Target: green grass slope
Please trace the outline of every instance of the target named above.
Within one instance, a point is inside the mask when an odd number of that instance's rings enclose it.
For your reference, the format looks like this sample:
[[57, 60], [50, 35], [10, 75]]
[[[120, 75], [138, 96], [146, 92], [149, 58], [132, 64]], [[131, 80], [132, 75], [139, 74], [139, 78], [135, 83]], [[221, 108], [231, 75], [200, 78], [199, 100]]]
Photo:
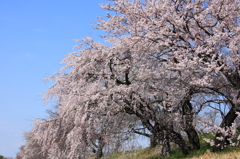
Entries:
[[222, 151], [217, 153], [213, 153], [210, 151], [211, 149], [210, 145], [203, 140], [203, 138], [212, 138], [212, 135], [207, 134], [209, 135], [200, 136], [201, 148], [200, 150], [192, 152], [188, 155], [184, 156], [181, 151], [175, 144], [171, 144], [174, 150], [172, 150], [170, 156], [166, 157], [159, 157], [159, 155], [161, 151], [161, 146], [159, 146], [155, 148], [147, 148], [130, 151], [122, 152], [117, 152], [111, 156], [107, 157], [110, 159], [185, 159], [189, 158], [196, 159], [240, 159], [240, 146], [234, 147], [228, 147]]

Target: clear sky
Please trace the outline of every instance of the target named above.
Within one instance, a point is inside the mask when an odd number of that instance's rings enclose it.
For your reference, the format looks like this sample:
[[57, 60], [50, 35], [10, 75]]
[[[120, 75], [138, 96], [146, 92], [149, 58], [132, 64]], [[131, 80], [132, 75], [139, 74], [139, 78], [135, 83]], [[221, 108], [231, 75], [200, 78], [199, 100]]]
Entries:
[[31, 130], [31, 123], [34, 118], [43, 118], [47, 116], [46, 109], [51, 108], [51, 103], [45, 106], [42, 103], [42, 97], [37, 95], [42, 93], [46, 89], [52, 85], [50, 83], [45, 84], [42, 79], [49, 76], [61, 68], [60, 62], [67, 53], [73, 52], [72, 48], [76, 44], [72, 39], [80, 39], [86, 36], [92, 36], [96, 40], [101, 32], [92, 29], [91, 25], [97, 21], [97, 16], [104, 16], [107, 11], [100, 8], [98, 4], [105, 4], [108, 0], [18, 0], [0, 0], [0, 53], [1, 57], [0, 68], [0, 131], [0, 155], [7, 157], [15, 157], [18, 151], [20, 146], [24, 144], [23, 132]]

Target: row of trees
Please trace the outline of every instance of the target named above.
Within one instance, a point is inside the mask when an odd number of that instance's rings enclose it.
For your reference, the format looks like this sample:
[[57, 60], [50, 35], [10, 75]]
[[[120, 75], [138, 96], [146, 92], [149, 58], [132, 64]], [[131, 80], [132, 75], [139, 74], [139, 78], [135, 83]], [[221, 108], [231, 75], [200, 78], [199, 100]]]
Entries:
[[[84, 158], [94, 155], [98, 158], [102, 157], [104, 153], [110, 153], [122, 148], [127, 141], [131, 141], [136, 134], [145, 136], [149, 138], [151, 147], [162, 144], [163, 148], [160, 155], [170, 155], [170, 142], [175, 142], [186, 156], [190, 151], [200, 149], [199, 134], [207, 131], [216, 132], [215, 141], [206, 140], [210, 142], [214, 151], [219, 151], [227, 145], [234, 145], [231, 140], [236, 133], [236, 126], [235, 122], [240, 109], [240, 34], [239, 19], [240, 3], [236, 0], [133, 0], [116, 0], [100, 7], [111, 12], [106, 14], [107, 20], [100, 19], [95, 28], [105, 32], [104, 42], [96, 42], [89, 37], [77, 41], [79, 45], [79, 50], [70, 54], [62, 61], [66, 65], [57, 73], [46, 79], [54, 81], [54, 85], [45, 92], [44, 100], [55, 100], [57, 103], [49, 118], [34, 121], [34, 128], [26, 134], [26, 145], [24, 145], [24, 158], [31, 158], [35, 155], [39, 155], [43, 158], [57, 159], [61, 158]], [[219, 123], [207, 118], [206, 113], [210, 116], [214, 115]], [[189, 146], [184, 139], [184, 133], [190, 141]]]

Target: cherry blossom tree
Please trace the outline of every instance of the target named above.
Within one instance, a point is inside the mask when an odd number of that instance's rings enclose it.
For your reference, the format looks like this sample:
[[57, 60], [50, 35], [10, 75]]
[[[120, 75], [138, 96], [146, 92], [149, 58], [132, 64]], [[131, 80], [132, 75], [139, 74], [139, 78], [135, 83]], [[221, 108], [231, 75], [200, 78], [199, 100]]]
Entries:
[[[146, 7], [141, 6], [140, 2], [135, 4], [140, 6], [141, 10], [136, 7], [136, 14], [129, 14], [134, 12], [134, 9], [125, 11], [125, 5], [131, 5], [122, 0], [122, 3], [118, 3], [116, 7], [105, 7], [123, 14], [122, 19], [118, 18], [119, 24], [122, 20], [122, 26], [113, 30], [110, 25], [108, 26], [109, 23], [99, 24], [110, 33], [109, 36], [116, 36], [113, 34], [122, 34], [127, 33], [132, 35], [135, 37], [147, 38], [154, 43], [163, 43], [159, 46], [167, 46], [167, 48], [173, 57], [173, 64], [180, 70], [188, 71], [188, 68], [195, 70], [190, 72], [198, 76], [192, 76], [194, 80], [191, 80], [191, 85], [195, 85], [207, 88], [212, 88], [207, 86], [215, 83], [214, 88], [215, 88], [214, 92], [221, 95], [222, 91], [220, 92], [216, 91], [227, 87], [226, 85], [230, 86], [233, 94], [229, 99], [233, 99], [237, 97], [238, 88], [237, 84], [239, 80], [239, 69], [238, 65], [239, 53], [239, 45], [235, 42], [239, 41], [239, 3], [236, 1], [182, 1], [170, 1], [166, 2], [156, 1], [147, 1], [145, 5]], [[217, 87], [217, 84], [220, 80], [216, 80], [216, 76], [222, 80]], [[236, 116], [234, 111], [230, 111], [232, 117]], [[141, 13], [146, 16], [137, 16]], [[146, 6], [152, 7], [151, 10]], [[113, 17], [112, 19], [116, 20], [117, 18]], [[131, 25], [133, 30], [129, 29]], [[144, 24], [148, 21], [148, 25]], [[173, 5], [176, 7], [169, 7]], [[232, 123], [231, 120], [228, 125]]]
[[[223, 118], [220, 127], [224, 129], [231, 126], [237, 116], [240, 104], [239, 45], [240, 41], [239, 34], [239, 2], [234, 0], [150, 0], [140, 1], [116, 0], [101, 7], [112, 12], [107, 14], [107, 21], [100, 18], [95, 28], [106, 32], [102, 43], [96, 42], [89, 37], [77, 41], [79, 50], [69, 54], [63, 61], [65, 67], [47, 79], [56, 83], [45, 92], [44, 100], [57, 100], [56, 115], [51, 118], [36, 121], [33, 129], [29, 134], [32, 142], [40, 145], [40, 152], [50, 158], [84, 158], [92, 152], [96, 151], [96, 158], [101, 158], [103, 147], [112, 144], [116, 141], [128, 139], [134, 133], [147, 136], [157, 143], [163, 143], [162, 155], [169, 155], [170, 149], [170, 141], [175, 142], [182, 150], [184, 154], [189, 154], [189, 148], [180, 131], [185, 131], [189, 139], [192, 150], [200, 149], [198, 134], [194, 122], [194, 117], [208, 104], [219, 102], [224, 103], [229, 106], [229, 110]], [[226, 144], [217, 139], [224, 135], [220, 130], [216, 136], [215, 145]], [[206, 100], [199, 100], [206, 96]], [[141, 130], [148, 130], [148, 134]], [[216, 146], [215, 150], [222, 146]]]
[[[103, 151], [107, 151], [107, 148], [111, 148], [111, 150], [116, 150], [123, 144], [125, 140], [131, 139], [132, 135], [128, 129], [133, 128], [126, 125], [124, 121], [127, 115], [122, 114], [117, 118], [116, 114], [113, 122], [111, 118], [104, 116], [99, 117], [89, 113], [85, 119], [86, 121], [84, 122], [85, 126], [81, 125], [81, 123], [75, 122], [74, 123], [73, 118], [70, 122], [67, 116], [56, 116], [52, 118], [41, 120], [37, 120], [34, 127], [30, 133], [26, 133], [27, 141], [28, 141], [24, 148], [26, 156], [29, 158], [33, 158], [31, 155], [45, 156], [49, 158], [73, 158], [78, 158], [82, 158], [95, 156], [97, 158], [101, 158], [103, 154]], [[132, 117], [127, 116], [127, 122], [133, 121]], [[69, 154], [69, 149], [73, 149], [73, 154]], [[73, 130], [77, 128], [77, 132]], [[78, 134], [78, 138], [76, 138], [76, 134], [77, 134]], [[75, 135], [70, 133], [76, 133]], [[53, 140], [47, 140], [51, 138]], [[68, 156], [73, 155], [70, 157]], [[72, 145], [75, 144], [75, 146]]]
[[[105, 6], [105, 8], [120, 13], [121, 17], [117, 16], [109, 16], [111, 22], [100, 21], [99, 27], [107, 32], [109, 37], [114, 37], [129, 33], [134, 38], [139, 40], [147, 39], [158, 46], [165, 47], [168, 54], [166, 56], [172, 57], [172, 64], [168, 63], [168, 68], [173, 66], [172, 70], [180, 71], [180, 75], [183, 81], [190, 81], [190, 85], [188, 87], [196, 86], [201, 89], [206, 88], [220, 95], [224, 92], [220, 90], [226, 89], [227, 84], [233, 92], [232, 93], [232, 97], [227, 97], [229, 93], [223, 95], [228, 99], [236, 99], [238, 90], [239, 72], [238, 62], [239, 56], [239, 45], [235, 42], [239, 41], [239, 2], [235, 1], [169, 1], [165, 2], [159, 1], [147, 1], [143, 6], [140, 1], [136, 2], [131, 2], [121, 1], [120, 4], [118, 0], [113, 7], [109, 5]], [[232, 110], [237, 106], [232, 102], [230, 111], [223, 120], [221, 127], [230, 126], [236, 117], [236, 111]], [[212, 86], [213, 82], [220, 82], [216, 80], [216, 76], [222, 76], [226, 83], [221, 82], [217, 87], [216, 84]], [[128, 10], [124, 8], [132, 4], [135, 6]], [[185, 78], [182, 74], [182, 73], [188, 71], [193, 74], [185, 74]], [[163, 55], [163, 51], [159, 49], [159, 50]], [[186, 80], [187, 76], [190, 80]]]
[[19, 148], [20, 150], [21, 151], [16, 154], [16, 159], [23, 159], [24, 155], [24, 151], [23, 147], [25, 146], [22, 146]]

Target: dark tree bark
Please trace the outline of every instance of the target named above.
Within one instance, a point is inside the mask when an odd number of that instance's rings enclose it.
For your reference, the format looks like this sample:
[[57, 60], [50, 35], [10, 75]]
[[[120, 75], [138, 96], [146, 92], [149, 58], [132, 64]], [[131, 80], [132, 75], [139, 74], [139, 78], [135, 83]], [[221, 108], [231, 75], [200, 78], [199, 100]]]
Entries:
[[182, 137], [181, 134], [178, 133], [174, 131], [173, 130], [170, 134], [170, 136], [169, 136], [171, 140], [175, 143], [181, 148], [182, 152], [184, 155], [188, 155], [189, 154], [188, 149], [188, 147], [186, 143]]
[[103, 138], [100, 136], [98, 136], [98, 144], [97, 144], [93, 142], [92, 143], [95, 148], [93, 148], [93, 153], [95, 153], [95, 159], [100, 159], [103, 155], [103, 149], [104, 145]]
[[96, 158], [96, 159], [100, 159], [103, 155], [102, 148], [104, 147], [101, 147], [97, 149]]
[[158, 145], [159, 145], [158, 139], [156, 134], [152, 134], [150, 137], [150, 147], [153, 148], [157, 146]]
[[195, 129], [193, 125], [193, 120], [192, 105], [188, 99], [186, 101], [185, 99], [182, 109], [183, 111], [184, 129], [187, 134], [190, 144], [191, 150], [199, 150], [200, 148], [200, 142], [199, 137], [196, 130]]
[[[229, 144], [228, 137], [229, 139], [229, 136], [225, 136], [220, 131], [216, 133], [215, 138], [215, 143], [213, 148], [213, 152], [221, 151], [225, 144]], [[235, 110], [233, 106], [232, 107], [230, 110], [224, 118], [220, 126], [222, 128], [226, 128], [231, 126], [234, 121], [237, 117], [236, 111]], [[222, 137], [225, 139], [223, 140], [219, 140], [216, 138], [220, 138], [218, 137]]]
[[199, 150], [200, 148], [200, 141], [196, 131], [194, 128], [194, 127], [190, 128], [186, 131], [186, 132], [188, 136], [189, 141], [191, 145], [190, 148], [191, 146], [191, 150]]
[[[176, 143], [181, 149], [184, 155], [186, 155], [190, 152], [188, 152], [188, 147], [186, 143], [182, 137], [181, 134], [178, 133], [173, 130], [173, 125], [168, 123], [167, 122], [164, 126], [163, 123], [158, 123], [154, 118], [153, 121], [155, 121], [155, 125], [152, 125], [148, 117], [147, 119], [145, 113], [144, 115], [145, 110], [142, 108], [144, 108], [142, 104], [139, 104], [139, 111], [134, 111], [132, 107], [131, 106], [131, 102], [125, 100], [126, 104], [129, 105], [124, 108], [124, 111], [129, 114], [135, 114], [141, 121], [144, 127], [146, 127], [152, 134], [156, 135], [157, 142], [162, 141], [164, 140], [163, 130], [167, 130], [168, 133], [169, 131], [169, 138], [171, 141], [172, 142]], [[170, 141], [169, 140], [165, 140], [165, 145], [168, 145]], [[153, 145], [156, 145], [154, 144], [156, 143], [152, 142]], [[152, 140], [156, 137], [154, 136]], [[170, 148], [169, 149], [170, 151]]]
[[168, 135], [169, 131], [168, 133], [165, 129], [163, 132], [163, 134], [164, 138], [163, 136], [162, 146], [161, 155], [159, 156], [170, 156], [170, 146], [169, 133]]
[[157, 133], [153, 132], [155, 133], [150, 134], [142, 132], [140, 132], [134, 129], [132, 129], [133, 132], [137, 134], [142, 135], [149, 138], [150, 140], [150, 147], [153, 148], [160, 144], [159, 141]]

